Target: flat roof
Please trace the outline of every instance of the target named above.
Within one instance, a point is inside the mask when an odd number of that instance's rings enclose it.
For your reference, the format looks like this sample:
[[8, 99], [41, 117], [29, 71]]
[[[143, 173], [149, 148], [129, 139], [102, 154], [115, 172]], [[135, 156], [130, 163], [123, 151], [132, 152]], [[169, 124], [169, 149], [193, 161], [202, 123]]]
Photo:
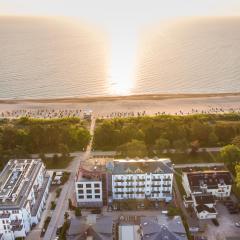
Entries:
[[13, 207], [18, 208], [23, 203], [27, 196], [29, 191], [30, 191], [35, 179], [38, 174], [40, 169], [43, 165], [40, 159], [13, 159], [8, 162], [3, 170], [0, 175], [0, 209], [6, 209], [6, 207]]
[[184, 173], [188, 175], [187, 176], [190, 187], [192, 191], [196, 188], [198, 189], [201, 186], [205, 184], [210, 188], [218, 188], [218, 184], [224, 185], [224, 184], [228, 185], [232, 185], [233, 181], [231, 175], [229, 171], [214, 171], [210, 170], [212, 171], [204, 171], [190, 172]]

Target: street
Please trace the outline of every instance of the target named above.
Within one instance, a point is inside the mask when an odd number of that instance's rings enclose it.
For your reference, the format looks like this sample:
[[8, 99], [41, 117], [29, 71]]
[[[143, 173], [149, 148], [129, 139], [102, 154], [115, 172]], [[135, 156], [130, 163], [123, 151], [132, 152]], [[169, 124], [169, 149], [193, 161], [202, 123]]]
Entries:
[[[72, 162], [69, 168], [70, 168], [71, 172], [68, 182], [63, 185], [61, 194], [58, 200], [57, 199], [57, 204], [55, 209], [52, 215], [52, 217], [47, 230], [45, 234], [44, 239], [45, 240], [55, 239], [56, 235], [56, 231], [58, 227], [62, 225], [64, 222], [64, 215], [65, 213], [68, 209], [68, 199], [73, 197], [75, 193], [75, 177], [78, 170], [82, 161], [86, 161], [89, 157], [91, 152], [93, 137], [92, 137], [90, 142], [85, 152], [77, 154], [75, 158]], [[90, 132], [91, 136], [93, 136], [95, 125], [95, 120], [96, 119], [92, 118], [90, 128]]]

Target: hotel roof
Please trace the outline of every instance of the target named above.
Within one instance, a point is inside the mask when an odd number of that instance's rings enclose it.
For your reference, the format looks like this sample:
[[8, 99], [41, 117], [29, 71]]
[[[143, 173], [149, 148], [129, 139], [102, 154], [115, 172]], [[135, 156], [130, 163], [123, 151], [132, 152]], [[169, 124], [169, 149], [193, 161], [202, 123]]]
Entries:
[[197, 212], [200, 213], [204, 211], [206, 211], [210, 213], [216, 213], [216, 209], [211, 207], [206, 206], [208, 205], [201, 204], [202, 205], [198, 205], [196, 208]]
[[164, 216], [162, 216], [158, 218], [154, 217], [142, 217], [141, 222], [142, 229], [143, 233], [143, 240], [147, 239], [150, 240], [164, 239], [173, 240], [187, 240], [186, 232], [181, 219], [179, 216], [175, 216], [174, 218], [170, 219], [170, 218]]
[[199, 205], [204, 204], [214, 204], [215, 202], [215, 197], [213, 195], [207, 194], [209, 195], [201, 195], [197, 196], [199, 195], [194, 196], [196, 203], [197, 204]]
[[140, 174], [151, 173], [162, 174], [167, 173], [169, 174], [173, 172], [172, 168], [172, 164], [170, 160], [171, 159], [161, 159], [156, 158], [152, 159], [118, 159], [114, 160], [114, 163], [113, 174], [117, 175], [120, 174]]
[[207, 185], [208, 188], [212, 188], [212, 189], [216, 188], [217, 189], [219, 184], [222, 185], [231, 185], [232, 183], [233, 182], [229, 171], [205, 171], [201, 172], [190, 172], [186, 173], [190, 187], [192, 191], [197, 188], [197, 189], [202, 186]]
[[25, 204], [28, 194], [32, 187], [36, 177], [42, 165], [41, 159], [21, 159], [19, 160], [10, 160], [7, 164], [3, 170], [0, 175], [0, 210], [3, 209], [5, 210], [9, 208], [12, 209], [21, 208]]

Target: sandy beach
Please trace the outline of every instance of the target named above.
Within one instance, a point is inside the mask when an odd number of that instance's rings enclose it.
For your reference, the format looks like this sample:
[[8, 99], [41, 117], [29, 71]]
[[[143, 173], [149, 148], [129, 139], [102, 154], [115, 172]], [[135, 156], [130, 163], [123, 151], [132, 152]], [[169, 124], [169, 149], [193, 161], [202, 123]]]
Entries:
[[120, 113], [133, 113], [144, 112], [148, 115], [152, 115], [164, 113], [167, 114], [179, 114], [204, 113], [231, 112], [233, 111], [240, 112], [240, 94], [236, 93], [236, 94], [194, 94], [148, 95], [109, 97], [81, 98], [44, 99], [16, 100], [0, 100], [0, 113], [9, 112], [22, 111], [22, 110], [31, 112], [43, 110], [46, 111], [61, 111], [92, 110], [95, 117], [112, 117]]

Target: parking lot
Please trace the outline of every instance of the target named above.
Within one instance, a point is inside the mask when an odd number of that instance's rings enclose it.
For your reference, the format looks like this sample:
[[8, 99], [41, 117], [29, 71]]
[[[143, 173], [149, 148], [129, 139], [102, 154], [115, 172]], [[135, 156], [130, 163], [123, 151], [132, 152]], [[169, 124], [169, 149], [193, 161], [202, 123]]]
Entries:
[[218, 217], [219, 226], [215, 226], [210, 219], [207, 223], [207, 227], [206, 231], [204, 235], [208, 237], [208, 240], [225, 240], [227, 236], [228, 237], [240, 237], [240, 228], [236, 227], [235, 223], [240, 221], [240, 214], [230, 214], [226, 207], [221, 203], [217, 203], [217, 210], [219, 214]]

